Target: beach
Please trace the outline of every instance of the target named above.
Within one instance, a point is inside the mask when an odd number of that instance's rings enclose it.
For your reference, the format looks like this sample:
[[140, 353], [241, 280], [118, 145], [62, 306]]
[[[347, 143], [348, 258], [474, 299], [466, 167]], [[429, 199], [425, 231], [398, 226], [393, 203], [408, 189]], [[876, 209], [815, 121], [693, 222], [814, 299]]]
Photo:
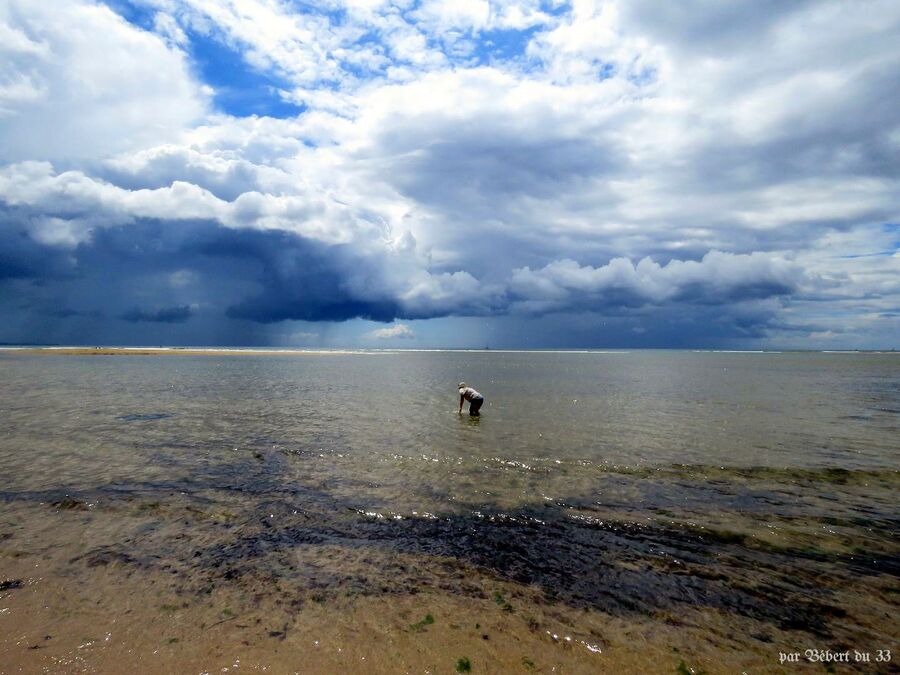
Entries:
[[[0, 672], [193, 672], [576, 673], [893, 672], [877, 653], [897, 648], [897, 514], [900, 358], [891, 353], [527, 352], [79, 349], [0, 351], [0, 476]], [[481, 420], [457, 415], [456, 382], [465, 380], [486, 396]], [[871, 655], [871, 662], [839, 661], [844, 652]]]

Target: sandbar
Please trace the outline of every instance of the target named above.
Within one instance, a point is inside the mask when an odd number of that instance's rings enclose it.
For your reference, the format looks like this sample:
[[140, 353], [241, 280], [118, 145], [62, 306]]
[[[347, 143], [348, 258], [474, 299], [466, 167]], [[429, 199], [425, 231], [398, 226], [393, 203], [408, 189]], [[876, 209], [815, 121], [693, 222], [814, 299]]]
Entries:
[[272, 356], [301, 355], [320, 356], [379, 353], [356, 350], [265, 349], [189, 348], [142, 347], [48, 347], [30, 348], [26, 347], [3, 350], [15, 354], [65, 356], [168, 356], [172, 355], [207, 356]]

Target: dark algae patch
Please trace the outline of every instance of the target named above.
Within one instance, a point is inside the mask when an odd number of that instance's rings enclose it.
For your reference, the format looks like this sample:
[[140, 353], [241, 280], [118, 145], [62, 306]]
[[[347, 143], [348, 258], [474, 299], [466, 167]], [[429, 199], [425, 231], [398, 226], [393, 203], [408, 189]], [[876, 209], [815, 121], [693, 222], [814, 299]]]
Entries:
[[843, 485], [896, 484], [900, 479], [900, 471], [893, 469], [849, 469], [837, 467], [828, 467], [816, 469], [768, 467], [764, 466], [737, 467], [696, 464], [673, 465], [653, 467], [636, 467], [602, 464], [597, 466], [602, 472], [644, 478], [682, 478], [699, 481], [718, 480], [770, 481], [783, 483], [832, 484]]
[[[851, 553], [827, 554], [791, 546], [789, 541], [775, 546], [724, 528], [657, 521], [633, 522], [611, 518], [608, 510], [574, 500], [501, 512], [482, 509], [479, 514], [445, 513], [433, 517], [373, 518], [357, 505], [316, 487], [274, 480], [251, 459], [252, 464], [225, 465], [184, 481], [99, 488], [55, 501], [56, 508], [76, 508], [89, 500], [98, 509], [118, 510], [158, 522], [177, 523], [192, 535], [173, 537], [154, 526], [119, 542], [90, 548], [71, 559], [71, 564], [159, 569], [175, 575], [184, 594], [202, 596], [223, 584], [246, 588], [249, 594], [295, 602], [329, 602], [338, 597], [416, 594], [431, 587], [460, 597], [487, 598], [507, 614], [515, 611], [506, 593], [485, 590], [471, 579], [483, 576], [537, 590], [544, 605], [561, 604], [623, 617], [680, 616], [685, 610], [699, 607], [753, 619], [777, 630], [801, 631], [827, 639], [853, 626], [854, 618], [834, 593], [862, 577], [897, 576], [900, 560], [889, 536], [880, 541], [878, 530], [868, 533], [871, 545], [882, 541], [878, 556]], [[318, 565], [316, 555], [338, 545], [348, 561], [359, 555], [360, 563]], [[50, 501], [49, 492], [0, 493], [0, 500]], [[413, 566], [397, 561], [397, 554], [436, 562]], [[429, 614], [408, 627], [418, 633], [430, 625]], [[859, 527], [853, 520], [844, 520], [846, 527]], [[227, 509], [231, 518], [216, 517]], [[364, 563], [373, 555], [379, 563]]]
[[472, 665], [470, 659], [465, 657], [458, 659], [455, 668], [456, 672], [461, 673], [469, 673], [472, 669]]
[[508, 602], [506, 600], [504, 596], [499, 592], [495, 592], [493, 598], [494, 596], [494, 602], [499, 606], [506, 612], [512, 613], [514, 610], [513, 606]]
[[72, 498], [67, 495], [61, 499], [51, 502], [52, 506], [59, 510], [63, 510], [84, 511], [89, 509], [85, 502]]
[[[482, 592], [456, 570], [472, 569], [527, 586], [543, 589], [544, 601], [629, 616], [701, 606], [751, 617], [784, 630], [802, 630], [818, 636], [831, 636], [833, 622], [846, 614], [831, 598], [830, 587], [856, 571], [783, 551], [772, 551], [744, 546], [742, 538], [701, 536], [679, 527], [638, 527], [628, 523], [607, 522], [602, 526], [571, 520], [562, 509], [542, 510], [545, 526], [529, 527], [527, 518], [490, 522], [456, 516], [433, 520], [412, 519], [393, 521], [323, 514], [314, 519], [284, 516], [273, 525], [273, 519], [239, 520], [236, 525], [200, 520], [204, 527], [218, 529], [229, 541], [204, 547], [192, 545], [180, 548], [171, 542], [146, 539], [126, 546], [165, 546], [170, 566], [199, 590], [224, 583], [275, 588], [279, 580], [288, 578], [302, 597], [328, 597], [339, 591], [363, 595], [415, 593], [422, 586], [435, 585], [448, 592], [476, 597]], [[335, 542], [358, 549], [388, 550], [421, 556], [438, 556], [458, 561], [463, 567], [443, 564], [421, 571], [388, 562], [388, 569], [297, 568], [290, 558], [293, 550], [311, 551]], [[88, 564], [137, 564], [136, 555], [107, 547], [89, 552], [81, 558]], [[503, 594], [496, 591], [491, 600], [506, 613], [514, 610]], [[409, 628], [418, 633], [434, 621], [430, 614]]]
[[430, 614], [428, 614], [420, 621], [410, 625], [410, 631], [415, 632], [421, 632], [425, 630], [425, 627], [431, 625], [435, 623], [434, 617]]
[[172, 413], [135, 413], [131, 414], [123, 415], [116, 418], [117, 420], [126, 422], [147, 421], [152, 421], [164, 419], [172, 417]]

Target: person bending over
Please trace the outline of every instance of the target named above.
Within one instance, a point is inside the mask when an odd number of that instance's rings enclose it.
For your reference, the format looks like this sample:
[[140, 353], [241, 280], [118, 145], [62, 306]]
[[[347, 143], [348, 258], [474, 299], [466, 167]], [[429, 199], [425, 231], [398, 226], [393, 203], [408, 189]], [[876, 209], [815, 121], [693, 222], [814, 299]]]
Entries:
[[469, 401], [469, 416], [480, 416], [480, 409], [484, 402], [484, 398], [481, 394], [471, 387], [467, 386], [465, 382], [460, 382], [458, 386], [460, 397], [458, 414], [461, 414], [464, 401]]

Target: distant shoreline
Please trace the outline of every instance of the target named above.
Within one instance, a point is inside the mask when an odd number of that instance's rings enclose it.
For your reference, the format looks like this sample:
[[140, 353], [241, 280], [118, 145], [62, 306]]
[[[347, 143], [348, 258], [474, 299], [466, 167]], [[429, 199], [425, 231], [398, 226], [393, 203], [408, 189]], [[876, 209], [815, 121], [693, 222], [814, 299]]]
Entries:
[[306, 356], [395, 354], [409, 352], [512, 353], [573, 354], [618, 355], [647, 351], [678, 351], [688, 353], [777, 355], [784, 354], [898, 354], [893, 350], [747, 350], [691, 349], [670, 350], [662, 349], [645, 350], [641, 349], [445, 349], [375, 348], [345, 349], [198, 347], [127, 347], [37, 346], [0, 346], [0, 354], [9, 353], [33, 355], [80, 356], [151, 356], [184, 355], [201, 356], [246, 355], [276, 356], [295, 355]]
[[320, 350], [286, 349], [271, 350], [259, 349], [197, 348], [160, 348], [98, 347], [94, 348], [82, 347], [23, 347], [21, 348], [6, 348], [2, 350], [21, 354], [38, 355], [77, 356], [129, 356], [204, 355], [212, 356], [219, 355], [336, 355], [365, 353], [360, 351], [344, 350]]

